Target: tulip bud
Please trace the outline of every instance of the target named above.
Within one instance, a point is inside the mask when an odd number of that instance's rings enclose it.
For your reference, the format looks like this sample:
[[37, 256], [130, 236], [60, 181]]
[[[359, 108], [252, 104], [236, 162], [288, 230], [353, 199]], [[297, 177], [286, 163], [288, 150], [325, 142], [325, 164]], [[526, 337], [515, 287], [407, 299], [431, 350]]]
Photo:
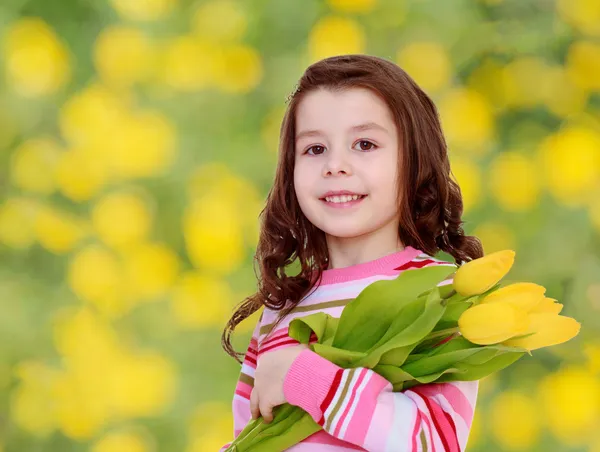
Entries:
[[544, 297], [539, 304], [532, 309], [529, 313], [531, 314], [536, 313], [550, 313], [558, 315], [563, 309], [563, 304], [557, 303], [555, 299]]
[[528, 312], [535, 308], [544, 298], [544, 294], [546, 290], [544, 287], [533, 283], [525, 282], [518, 282], [501, 288], [483, 298], [480, 302], [480, 304], [496, 303], [509, 303]]
[[476, 305], [466, 310], [461, 316], [458, 321], [458, 325], [461, 333], [466, 339], [475, 344], [484, 345], [496, 344], [513, 337], [525, 334], [529, 327], [529, 319], [525, 311], [509, 303], [492, 303]]
[[453, 279], [453, 287], [461, 296], [468, 297], [484, 293], [496, 284], [508, 273], [514, 262], [515, 252], [512, 250], [502, 250], [470, 261], [460, 266], [457, 271]]
[[505, 341], [504, 345], [524, 348], [530, 351], [536, 349], [566, 342], [577, 335], [580, 330], [581, 324], [572, 318], [551, 313], [536, 313], [529, 314], [530, 322], [530, 326], [526, 334], [534, 332], [537, 333], [521, 339], [513, 339]]

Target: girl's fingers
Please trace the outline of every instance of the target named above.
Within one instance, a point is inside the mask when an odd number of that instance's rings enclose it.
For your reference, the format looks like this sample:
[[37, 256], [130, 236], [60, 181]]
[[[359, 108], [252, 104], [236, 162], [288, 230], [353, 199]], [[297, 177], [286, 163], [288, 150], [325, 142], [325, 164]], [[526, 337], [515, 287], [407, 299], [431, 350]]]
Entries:
[[273, 419], [272, 408], [274, 408], [267, 403], [263, 403], [260, 407], [260, 411], [265, 423], [270, 423]]
[[258, 396], [258, 392], [257, 392], [256, 388], [253, 388], [251, 392], [250, 403], [250, 408], [252, 416], [252, 419], [257, 419], [260, 415]]

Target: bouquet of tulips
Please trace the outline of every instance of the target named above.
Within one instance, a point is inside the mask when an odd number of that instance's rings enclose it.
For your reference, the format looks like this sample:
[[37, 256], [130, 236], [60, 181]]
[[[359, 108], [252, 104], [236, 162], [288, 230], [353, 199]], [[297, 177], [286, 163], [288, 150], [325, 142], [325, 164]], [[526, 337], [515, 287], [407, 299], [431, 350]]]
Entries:
[[[515, 251], [504, 250], [465, 263], [456, 270], [446, 266], [436, 266], [407, 270], [393, 280], [380, 280], [369, 285], [347, 305], [338, 320], [324, 313], [317, 313], [292, 320], [289, 327], [289, 336], [307, 345], [313, 332], [317, 337], [317, 342], [309, 345], [311, 350], [342, 368], [368, 367], [387, 379], [396, 393], [416, 385], [438, 382], [478, 380], [510, 365], [532, 350], [565, 342], [579, 334], [580, 324], [572, 318], [559, 315], [563, 306], [545, 295], [545, 287], [525, 282], [501, 286], [499, 282], [508, 273], [514, 262]], [[322, 428], [301, 408], [284, 403], [274, 409], [272, 422], [266, 424], [261, 417], [250, 421], [226, 451], [282, 451], [300, 442]], [[453, 275], [453, 284], [437, 285]]]

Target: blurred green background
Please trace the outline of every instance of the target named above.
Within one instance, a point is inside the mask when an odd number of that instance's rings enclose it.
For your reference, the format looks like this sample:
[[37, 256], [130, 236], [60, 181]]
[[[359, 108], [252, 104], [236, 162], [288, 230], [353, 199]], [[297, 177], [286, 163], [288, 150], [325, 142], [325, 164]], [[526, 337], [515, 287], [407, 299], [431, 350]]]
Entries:
[[[368, 53], [393, 60], [403, 67], [437, 103], [449, 143], [452, 168], [465, 196], [465, 232], [481, 237], [486, 253], [510, 247], [518, 252], [509, 279], [530, 281], [547, 286], [547, 294], [565, 305], [563, 313], [582, 322], [582, 333], [569, 343], [538, 351], [495, 376], [482, 380], [468, 451], [600, 451], [600, 2], [596, 0], [417, 0], [236, 0], [1, 0], [0, 5], [0, 433], [0, 450], [126, 452], [166, 451], [213, 452], [232, 439], [231, 401], [240, 366], [220, 349], [221, 332], [235, 305], [256, 290], [253, 256], [258, 236], [258, 217], [275, 171], [279, 127], [289, 94], [305, 68], [314, 61], [338, 53]], [[259, 313], [242, 322], [233, 340], [237, 350], [244, 351]]]

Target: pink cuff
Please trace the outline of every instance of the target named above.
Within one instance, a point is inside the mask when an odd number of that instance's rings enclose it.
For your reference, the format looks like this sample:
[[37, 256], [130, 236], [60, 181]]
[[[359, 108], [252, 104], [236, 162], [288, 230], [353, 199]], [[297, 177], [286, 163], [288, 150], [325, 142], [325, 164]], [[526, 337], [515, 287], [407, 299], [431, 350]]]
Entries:
[[336, 373], [343, 369], [314, 352], [307, 349], [301, 352], [292, 363], [284, 379], [283, 388], [285, 399], [292, 405], [298, 406], [308, 412], [317, 423], [322, 417], [321, 405], [332, 386]]

